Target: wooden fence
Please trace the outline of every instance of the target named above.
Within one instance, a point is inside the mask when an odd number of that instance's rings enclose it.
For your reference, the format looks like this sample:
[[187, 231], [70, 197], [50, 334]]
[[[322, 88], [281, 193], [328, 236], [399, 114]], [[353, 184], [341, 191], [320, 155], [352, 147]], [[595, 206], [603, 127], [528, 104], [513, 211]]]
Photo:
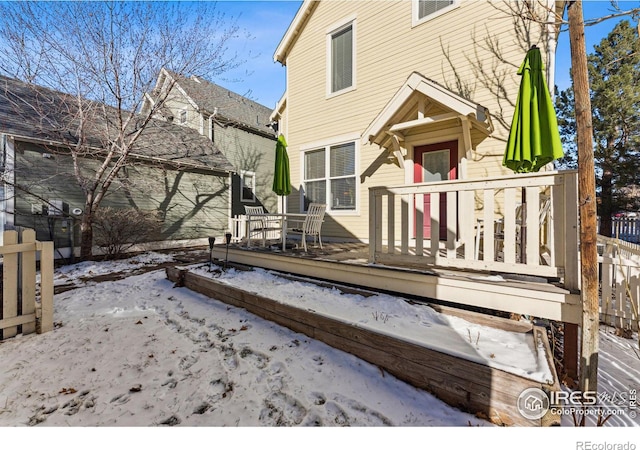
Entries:
[[[40, 242], [36, 240], [35, 230], [23, 229], [18, 231], [4, 231], [0, 253], [2, 257], [2, 304], [0, 310], [0, 341], [21, 334], [27, 334], [35, 332], [44, 333], [53, 329], [53, 274], [54, 270], [53, 261], [53, 242]], [[40, 277], [38, 282], [37, 273], [39, 260]]]
[[638, 331], [639, 326], [640, 290], [640, 246], [617, 239], [605, 237], [598, 235], [599, 251], [599, 267], [601, 294], [600, 299], [600, 318], [601, 322], [620, 328]]
[[[640, 243], [640, 218], [622, 217], [612, 217], [612, 231], [611, 235], [629, 243]], [[598, 217], [598, 230], [599, 232], [600, 219]]]
[[[242, 241], [247, 238], [247, 228], [248, 230], [247, 215], [238, 215], [231, 218], [230, 223], [230, 228], [232, 235], [232, 242], [238, 242]], [[278, 240], [281, 238], [279, 230], [274, 228], [266, 231], [266, 240]], [[262, 239], [262, 233], [258, 236]], [[255, 216], [253, 222], [251, 223], [255, 223]], [[256, 236], [252, 236], [252, 238], [256, 238], [257, 234]]]

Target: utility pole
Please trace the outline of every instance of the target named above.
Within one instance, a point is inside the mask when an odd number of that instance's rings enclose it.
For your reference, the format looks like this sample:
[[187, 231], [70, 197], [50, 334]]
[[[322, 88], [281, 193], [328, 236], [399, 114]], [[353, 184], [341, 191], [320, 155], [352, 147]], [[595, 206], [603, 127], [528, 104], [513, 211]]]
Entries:
[[596, 227], [597, 219], [595, 184], [595, 169], [594, 165], [592, 115], [590, 98], [582, 0], [573, 0], [568, 2], [568, 13], [571, 59], [571, 68], [575, 101], [576, 129], [578, 157], [578, 181], [580, 228], [581, 288], [582, 313], [581, 354], [580, 363], [580, 390], [585, 391], [597, 391], [599, 321], [597, 243]]

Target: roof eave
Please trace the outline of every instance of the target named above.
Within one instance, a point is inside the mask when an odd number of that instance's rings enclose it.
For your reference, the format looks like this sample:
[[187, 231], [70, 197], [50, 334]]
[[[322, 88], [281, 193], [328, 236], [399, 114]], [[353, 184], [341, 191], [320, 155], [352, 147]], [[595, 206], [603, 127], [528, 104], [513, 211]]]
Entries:
[[306, 24], [309, 17], [316, 7], [319, 2], [318, 0], [305, 0], [301, 6], [282, 39], [279, 44], [274, 54], [274, 62], [279, 62], [283, 65], [286, 65], [286, 57], [298, 36]]
[[273, 111], [270, 116], [270, 120], [273, 121], [279, 120], [279, 119], [282, 115], [282, 114], [286, 107], [287, 99], [287, 93], [286, 91], [276, 105], [275, 109]]
[[362, 137], [363, 141], [380, 145], [388, 139], [387, 132], [390, 128], [389, 123], [409, 98], [417, 92], [426, 96], [439, 103], [456, 114], [456, 116], [469, 118], [474, 126], [479, 129], [492, 130], [492, 126], [487, 108], [465, 99], [432, 81], [414, 71], [404, 84], [396, 93], [365, 131]]

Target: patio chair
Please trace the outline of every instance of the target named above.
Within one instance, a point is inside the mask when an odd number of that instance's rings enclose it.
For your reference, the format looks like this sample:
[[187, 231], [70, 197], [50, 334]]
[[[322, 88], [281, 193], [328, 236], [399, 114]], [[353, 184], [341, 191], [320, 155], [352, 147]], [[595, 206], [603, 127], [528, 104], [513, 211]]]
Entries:
[[[261, 236], [263, 248], [266, 244], [267, 236], [269, 232], [281, 231], [281, 228], [278, 217], [260, 216], [262, 217], [250, 217], [250, 221], [248, 225], [247, 236], [247, 246], [251, 246], [251, 240], [253, 236]], [[245, 206], [245, 214], [249, 216], [256, 215], [263, 215], [267, 214], [262, 206]]]
[[[548, 241], [550, 230], [550, 222], [548, 219], [551, 208], [551, 200], [549, 196], [540, 194], [539, 227], [541, 232], [540, 245], [541, 263], [545, 262], [543, 261], [542, 254], [551, 252], [548, 246]], [[504, 223], [502, 219], [496, 219], [494, 226], [494, 254], [497, 256], [504, 242]], [[516, 243], [517, 247], [522, 248], [523, 244], [523, 217], [524, 213], [522, 203], [516, 207]], [[477, 219], [476, 234], [475, 259], [479, 259], [479, 254], [480, 242], [484, 234], [484, 226], [483, 219]]]
[[304, 221], [300, 227], [295, 227], [287, 230], [287, 233], [300, 234], [305, 253], [307, 251], [306, 236], [314, 236], [314, 245], [318, 242], [322, 250], [321, 229], [326, 209], [326, 204], [311, 203], [308, 208]]

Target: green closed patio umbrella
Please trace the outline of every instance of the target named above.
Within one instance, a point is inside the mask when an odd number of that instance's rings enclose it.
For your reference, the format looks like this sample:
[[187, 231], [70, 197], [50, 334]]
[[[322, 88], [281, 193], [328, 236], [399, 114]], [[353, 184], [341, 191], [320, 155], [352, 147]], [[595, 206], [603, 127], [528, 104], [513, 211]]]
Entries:
[[[564, 155], [558, 127], [556, 113], [545, 79], [544, 67], [540, 50], [535, 44], [527, 53], [524, 60], [519, 69], [518, 74], [522, 77], [511, 127], [502, 165], [518, 173], [538, 172], [541, 168]], [[526, 191], [522, 188], [523, 217], [522, 226], [527, 226], [524, 218], [526, 198]], [[524, 246], [524, 232], [521, 241], [521, 261], [525, 262]]]
[[[280, 133], [276, 145], [276, 150], [274, 174], [272, 189], [282, 200], [281, 212], [286, 215], [284, 197], [291, 193], [291, 188], [289, 162], [287, 151], [287, 143], [283, 135]], [[282, 246], [283, 252], [286, 248], [286, 243], [285, 218], [283, 215], [282, 220]]]
[[272, 190], [279, 196], [286, 196], [291, 193], [290, 178], [289, 161], [286, 148], [287, 144], [284, 137], [281, 133], [276, 144], [276, 151], [274, 175]]
[[564, 155], [558, 128], [556, 113], [545, 79], [544, 68], [539, 47], [533, 46], [528, 52], [518, 72], [522, 78], [503, 162], [503, 165], [517, 173], [537, 172], [545, 165]]

